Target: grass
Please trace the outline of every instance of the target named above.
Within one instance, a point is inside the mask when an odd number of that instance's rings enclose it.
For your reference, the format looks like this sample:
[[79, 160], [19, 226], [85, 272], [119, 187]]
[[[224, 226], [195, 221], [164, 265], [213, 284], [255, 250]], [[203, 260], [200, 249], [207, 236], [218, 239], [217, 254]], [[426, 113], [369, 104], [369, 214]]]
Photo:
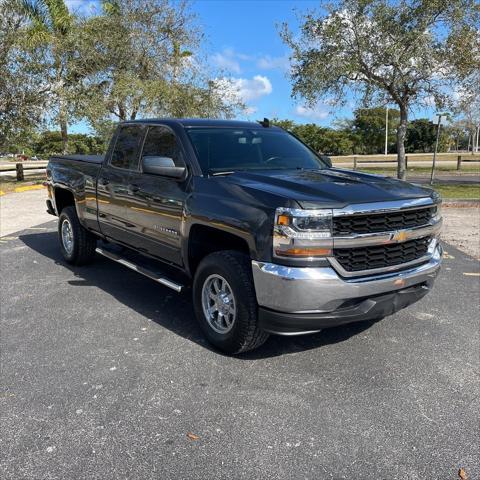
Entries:
[[36, 185], [42, 185], [45, 180], [45, 174], [39, 174], [37, 175], [29, 175], [28, 179], [19, 182], [14, 179], [4, 178], [0, 179], [0, 191], [5, 193], [9, 193], [14, 192], [16, 188], [21, 187]]
[[434, 185], [433, 188], [441, 194], [442, 198], [446, 200], [451, 199], [459, 199], [476, 200], [480, 199], [480, 185]]

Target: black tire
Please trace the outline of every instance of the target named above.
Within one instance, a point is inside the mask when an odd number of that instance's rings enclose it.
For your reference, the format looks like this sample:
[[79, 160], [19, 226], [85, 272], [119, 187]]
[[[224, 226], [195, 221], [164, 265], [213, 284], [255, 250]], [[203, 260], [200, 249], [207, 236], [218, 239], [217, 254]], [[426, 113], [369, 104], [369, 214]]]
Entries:
[[[69, 263], [75, 265], [84, 265], [90, 263], [94, 258], [97, 241], [96, 237], [85, 229], [80, 223], [74, 206], [68, 206], [63, 209], [59, 217], [58, 230], [61, 252], [65, 260]], [[72, 244], [69, 246], [64, 245], [64, 238], [62, 234], [62, 229], [67, 221], [71, 228], [71, 234]]]
[[[251, 269], [251, 263], [248, 256], [236, 251], [220, 251], [208, 255], [201, 262], [196, 271], [193, 286], [193, 303], [197, 319], [208, 341], [220, 350], [229, 354], [236, 354], [257, 348], [267, 340], [269, 334], [258, 327], [258, 308]], [[225, 279], [231, 288], [235, 301], [236, 313], [231, 330], [226, 333], [220, 333], [214, 330], [208, 321], [202, 306], [202, 293], [204, 284], [211, 275], [219, 275]]]

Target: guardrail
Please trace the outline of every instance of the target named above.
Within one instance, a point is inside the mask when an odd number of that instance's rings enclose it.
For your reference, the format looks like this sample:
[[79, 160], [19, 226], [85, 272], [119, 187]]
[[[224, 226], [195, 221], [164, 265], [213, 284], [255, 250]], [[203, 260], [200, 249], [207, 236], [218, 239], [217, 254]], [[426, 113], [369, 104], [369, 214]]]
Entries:
[[[360, 165], [364, 165], [366, 164], [370, 166], [377, 164], [391, 163], [396, 165], [397, 161], [396, 157], [388, 156], [387, 157], [379, 155], [379, 156], [370, 155], [366, 156], [356, 155], [350, 156], [332, 156], [332, 161], [334, 165], [349, 164], [353, 164], [353, 169], [356, 170]], [[444, 153], [443, 158], [437, 157], [437, 164], [440, 164], [444, 162], [456, 162], [456, 169], [461, 170], [462, 163], [467, 162], [480, 162], [480, 156], [478, 155], [465, 154], [461, 155], [453, 155], [449, 154], [447, 158]], [[407, 154], [405, 158], [407, 168], [409, 163], [414, 164], [420, 162], [431, 162], [433, 156], [428, 156], [424, 154]]]
[[29, 170], [39, 170], [43, 171], [46, 170], [46, 164], [38, 165], [25, 165], [22, 163], [16, 163], [15, 165], [9, 166], [0, 166], [0, 173], [3, 172], [16, 171], [16, 181], [20, 181], [24, 180], [24, 171]]
[[[353, 163], [353, 169], [356, 170], [360, 164], [366, 164], [370, 165], [385, 163], [397, 163], [397, 159], [390, 156], [360, 156], [354, 155], [352, 156], [332, 156], [332, 161], [334, 165], [340, 165], [343, 163]], [[46, 170], [47, 162], [40, 162], [43, 164], [39, 165], [17, 163], [14, 165], [0, 166], [0, 172], [16, 171], [16, 181], [23, 181], [25, 177], [24, 172], [28, 170]], [[456, 161], [456, 169], [461, 170], [462, 163], [475, 162], [480, 164], [480, 156], [468, 154], [453, 156], [449, 154], [449, 158], [436, 158], [439, 164], [446, 161]], [[406, 155], [406, 166], [408, 167], [409, 162], [422, 162], [429, 161], [428, 156], [425, 160], [426, 155], [411, 155]]]

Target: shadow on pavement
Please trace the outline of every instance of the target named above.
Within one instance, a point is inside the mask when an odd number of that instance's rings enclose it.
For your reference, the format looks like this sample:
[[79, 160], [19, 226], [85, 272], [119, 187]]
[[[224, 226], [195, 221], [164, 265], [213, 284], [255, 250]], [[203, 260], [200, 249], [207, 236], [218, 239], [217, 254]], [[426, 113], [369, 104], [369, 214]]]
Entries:
[[[67, 282], [74, 287], [93, 286], [100, 288], [123, 304], [174, 333], [217, 353], [204, 339], [195, 319], [189, 289], [185, 293], [179, 294], [117, 264], [102, 257], [97, 257], [96, 261], [90, 265], [77, 268], [66, 263], [61, 256], [56, 232], [20, 234], [19, 238], [24, 244], [42, 255], [51, 259], [57, 264], [72, 271], [78, 279]], [[285, 354], [300, 352], [344, 341], [370, 327], [375, 322], [362, 322], [324, 330], [316, 334], [293, 337], [272, 336], [263, 346], [254, 351], [239, 355], [235, 358], [247, 360], [267, 358]]]

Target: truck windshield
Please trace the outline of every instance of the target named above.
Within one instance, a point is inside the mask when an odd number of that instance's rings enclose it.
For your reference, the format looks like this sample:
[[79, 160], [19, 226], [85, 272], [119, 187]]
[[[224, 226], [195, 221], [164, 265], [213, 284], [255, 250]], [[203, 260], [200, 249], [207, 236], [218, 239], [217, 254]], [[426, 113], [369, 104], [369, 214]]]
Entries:
[[293, 136], [282, 130], [264, 129], [211, 128], [195, 128], [187, 129], [188, 135], [196, 151], [203, 173], [210, 174], [239, 170], [290, 169], [320, 169], [328, 167], [318, 156]]

